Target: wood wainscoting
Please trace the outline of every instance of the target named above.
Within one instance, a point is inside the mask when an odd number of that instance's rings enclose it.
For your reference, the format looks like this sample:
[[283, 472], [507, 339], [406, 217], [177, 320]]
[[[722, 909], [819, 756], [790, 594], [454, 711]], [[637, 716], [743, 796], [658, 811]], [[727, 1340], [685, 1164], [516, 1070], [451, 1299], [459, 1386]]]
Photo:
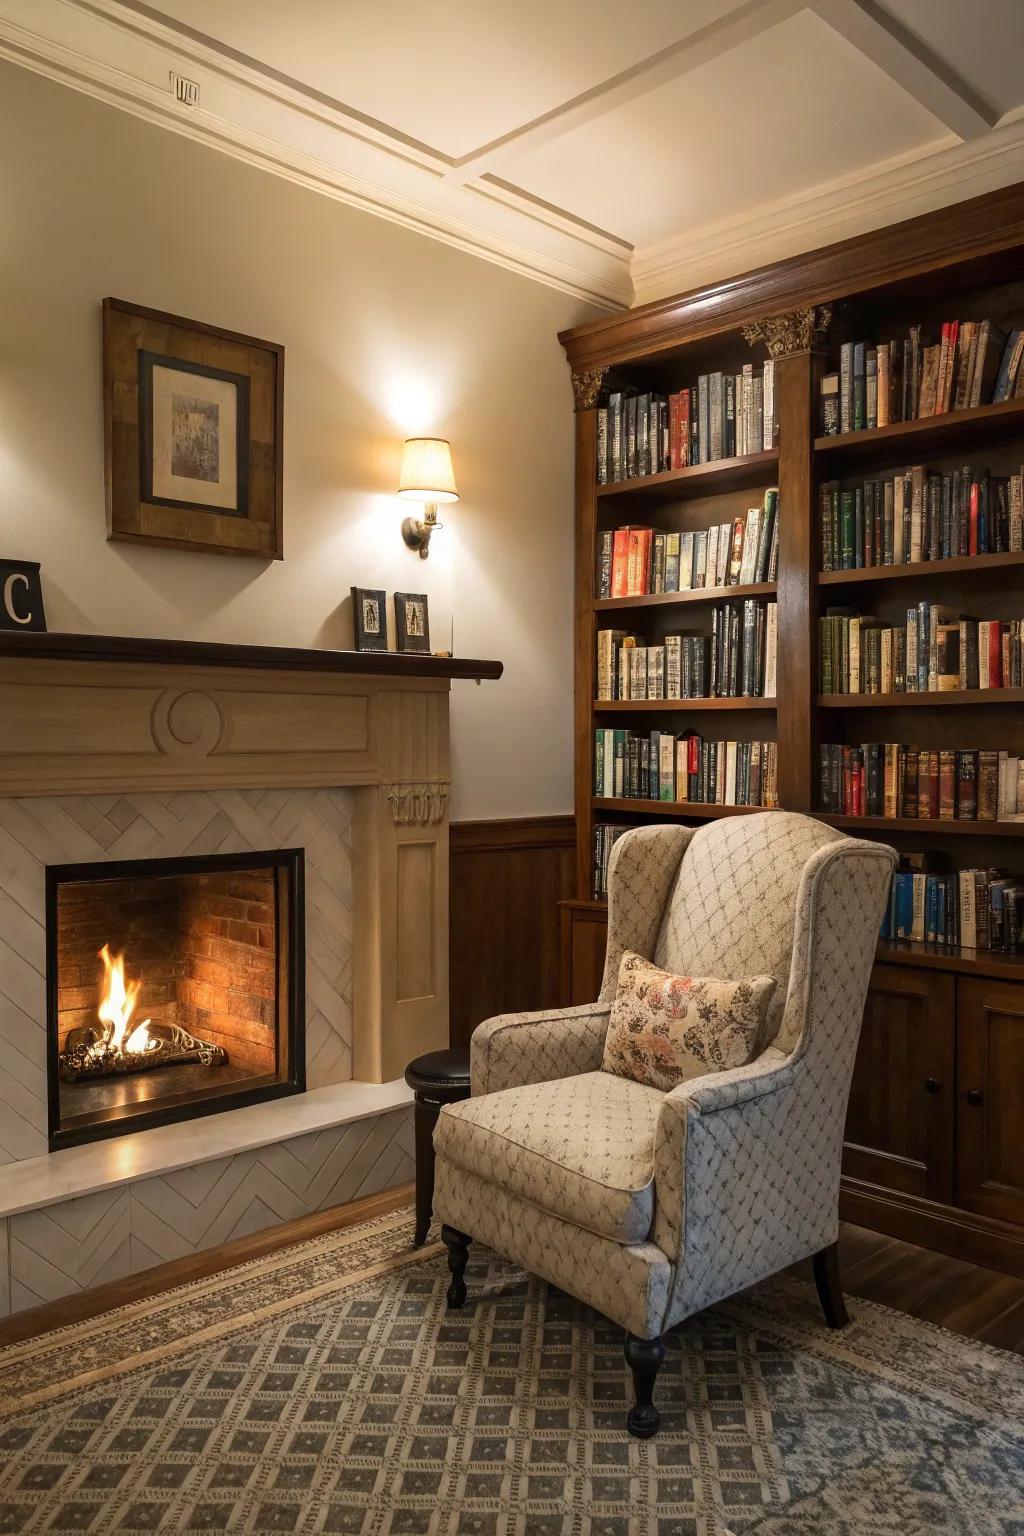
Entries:
[[575, 881], [576, 831], [572, 814], [502, 820], [454, 822], [450, 825], [450, 1034], [452, 1045], [466, 1045], [476, 1024], [497, 1013], [525, 1011], [559, 1004], [559, 902], [572, 895]]

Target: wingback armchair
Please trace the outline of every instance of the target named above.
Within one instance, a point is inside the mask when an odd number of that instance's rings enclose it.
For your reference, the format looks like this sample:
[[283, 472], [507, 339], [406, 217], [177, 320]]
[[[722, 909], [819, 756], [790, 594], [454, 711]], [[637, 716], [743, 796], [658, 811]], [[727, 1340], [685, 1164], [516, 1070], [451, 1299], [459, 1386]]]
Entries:
[[[493, 1018], [479, 1025], [471, 1041], [472, 1098], [443, 1108], [436, 1130], [435, 1213], [442, 1219], [451, 1275], [448, 1306], [463, 1306], [469, 1242], [476, 1238], [621, 1324], [636, 1397], [626, 1419], [630, 1433], [647, 1438], [659, 1427], [653, 1396], [666, 1331], [687, 1317], [809, 1255], [828, 1324], [846, 1322], [836, 1259], [841, 1148], [848, 1094], [872, 959], [895, 853], [883, 845], [851, 839], [806, 816], [776, 811], [715, 821], [696, 831], [678, 826], [640, 827], [621, 837], [609, 864], [609, 924], [603, 984], [598, 1002], [580, 1007]], [[765, 974], [776, 979], [759, 1048], [748, 1065], [691, 1079], [668, 1093], [602, 1070], [603, 1048], [622, 955], [629, 949], [676, 974], [734, 980]]]

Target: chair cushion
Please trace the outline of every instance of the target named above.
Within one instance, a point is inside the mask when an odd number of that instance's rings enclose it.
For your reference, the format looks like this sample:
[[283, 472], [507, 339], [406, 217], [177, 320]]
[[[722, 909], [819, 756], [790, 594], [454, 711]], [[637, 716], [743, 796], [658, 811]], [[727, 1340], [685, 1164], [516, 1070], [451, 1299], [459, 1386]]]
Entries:
[[745, 1065], [754, 1055], [776, 980], [770, 976], [758, 976], [734, 981], [673, 975], [629, 950], [621, 958], [616, 996], [612, 1005], [603, 1058], [604, 1070], [667, 1092], [692, 1078]]
[[437, 1155], [575, 1225], [625, 1245], [644, 1241], [651, 1228], [654, 1204], [654, 1147], [663, 1093], [605, 1072], [594, 1072], [563, 1079], [511, 1088], [444, 1107], [439, 1117], [434, 1139]]

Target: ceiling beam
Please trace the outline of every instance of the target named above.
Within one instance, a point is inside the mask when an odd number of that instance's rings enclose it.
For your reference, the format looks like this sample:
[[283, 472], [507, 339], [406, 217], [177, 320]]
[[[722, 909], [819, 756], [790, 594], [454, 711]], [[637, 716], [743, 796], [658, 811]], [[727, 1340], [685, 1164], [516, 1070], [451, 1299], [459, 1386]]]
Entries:
[[514, 158], [602, 116], [719, 57], [806, 9], [807, 0], [747, 0], [741, 5], [684, 38], [497, 139], [456, 160], [443, 179], [463, 185], [493, 171]]
[[999, 115], [922, 42], [872, 0], [814, 0], [810, 8], [836, 32], [861, 52], [962, 141], [978, 137], [995, 125]]

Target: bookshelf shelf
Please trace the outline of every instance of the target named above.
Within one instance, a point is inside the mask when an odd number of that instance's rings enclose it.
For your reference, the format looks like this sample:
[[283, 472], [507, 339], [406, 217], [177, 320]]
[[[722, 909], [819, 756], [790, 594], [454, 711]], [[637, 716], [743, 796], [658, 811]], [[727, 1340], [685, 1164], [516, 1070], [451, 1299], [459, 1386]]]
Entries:
[[721, 492], [767, 485], [772, 482], [778, 467], [779, 453], [772, 450], [742, 457], [723, 459], [635, 479], [614, 482], [595, 487], [598, 503], [621, 497], [639, 497], [656, 500], [668, 500], [711, 495]]
[[1024, 980], [1024, 955], [1005, 954], [995, 951], [906, 940], [894, 940], [879, 944], [875, 958], [883, 964], [906, 965], [955, 973], [1019, 981]]
[[861, 431], [815, 438], [813, 446], [825, 475], [835, 475], [839, 469], [874, 463], [900, 463], [904, 457], [914, 458], [954, 451], [963, 445], [973, 448], [999, 439], [1024, 434], [1024, 398]]
[[850, 570], [818, 572], [816, 579], [819, 586], [842, 586], [925, 579], [944, 582], [953, 577], [994, 575], [998, 576], [1024, 567], [1024, 552], [1005, 552], [952, 558], [936, 561], [908, 563], [896, 566], [876, 566]]
[[991, 838], [1024, 838], [1024, 823], [1001, 820], [966, 820], [923, 818], [856, 816], [819, 812], [813, 812], [817, 818], [844, 831], [900, 832], [922, 833], [932, 837], [961, 836]]
[[776, 709], [776, 699], [737, 697], [721, 698], [670, 699], [640, 700], [593, 700], [594, 713], [645, 713], [727, 711], [747, 711], [770, 712]]
[[678, 592], [651, 594], [620, 598], [599, 598], [594, 601], [594, 609], [599, 612], [668, 607], [691, 604], [706, 603], [776, 595], [777, 585], [774, 581], [741, 585], [705, 588]]
[[825, 694], [817, 696], [817, 707], [825, 709], [877, 709], [913, 707], [922, 708], [949, 706], [964, 707], [998, 705], [1019, 705], [1024, 703], [1024, 688], [999, 688], [962, 690], [943, 692], [921, 692], [882, 694]]
[[725, 816], [755, 814], [767, 809], [759, 806], [731, 805], [698, 802], [658, 801], [636, 798], [612, 797], [593, 797], [592, 804], [594, 810], [667, 817], [678, 819], [693, 819], [710, 820]]

